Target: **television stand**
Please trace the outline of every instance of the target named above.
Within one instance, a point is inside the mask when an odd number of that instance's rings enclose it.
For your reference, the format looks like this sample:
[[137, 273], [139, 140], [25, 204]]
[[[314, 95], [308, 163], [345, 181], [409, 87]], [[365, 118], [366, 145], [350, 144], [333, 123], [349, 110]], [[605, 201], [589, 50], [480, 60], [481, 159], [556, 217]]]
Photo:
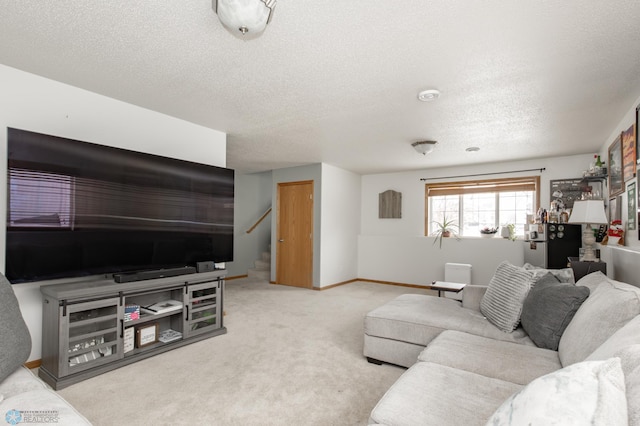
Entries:
[[204, 339], [226, 333], [223, 321], [224, 278], [226, 271], [216, 271], [122, 283], [101, 279], [42, 286], [43, 301], [42, 364], [39, 370], [39, 376], [56, 390], [134, 362]]

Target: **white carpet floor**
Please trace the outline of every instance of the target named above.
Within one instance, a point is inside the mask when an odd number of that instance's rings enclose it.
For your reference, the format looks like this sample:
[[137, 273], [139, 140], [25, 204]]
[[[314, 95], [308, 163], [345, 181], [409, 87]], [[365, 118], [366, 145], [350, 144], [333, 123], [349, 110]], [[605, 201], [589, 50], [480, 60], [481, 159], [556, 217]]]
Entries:
[[228, 330], [227, 334], [208, 339], [132, 364], [58, 391], [95, 425], [366, 425], [371, 410], [384, 393], [405, 370], [401, 368], [387, 365], [378, 366], [367, 362], [363, 355], [363, 318], [368, 311], [404, 293], [434, 294], [426, 290], [363, 282], [356, 282], [322, 291], [274, 285], [250, 279], [239, 279], [226, 282], [224, 323]]

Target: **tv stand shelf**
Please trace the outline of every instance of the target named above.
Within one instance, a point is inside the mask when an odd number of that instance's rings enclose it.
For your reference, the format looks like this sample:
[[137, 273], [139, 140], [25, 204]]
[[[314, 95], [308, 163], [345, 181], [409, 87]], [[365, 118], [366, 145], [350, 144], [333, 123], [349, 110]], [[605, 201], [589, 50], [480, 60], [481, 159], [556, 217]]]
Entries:
[[[125, 365], [204, 339], [226, 333], [222, 318], [225, 271], [217, 271], [123, 283], [118, 283], [111, 279], [98, 279], [41, 286], [43, 301], [43, 321], [42, 364], [39, 370], [39, 376], [56, 390]], [[158, 309], [158, 314], [146, 313], [141, 310], [139, 318], [125, 322], [125, 305], [137, 305], [141, 307], [160, 305], [170, 310]], [[171, 334], [174, 340], [165, 339], [159, 340], [163, 333]]]

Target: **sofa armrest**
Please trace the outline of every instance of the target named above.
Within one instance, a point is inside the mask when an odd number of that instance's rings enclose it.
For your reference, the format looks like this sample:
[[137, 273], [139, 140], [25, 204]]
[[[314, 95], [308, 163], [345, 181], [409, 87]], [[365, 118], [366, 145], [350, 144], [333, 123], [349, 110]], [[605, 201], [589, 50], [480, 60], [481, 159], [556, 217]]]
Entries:
[[466, 285], [462, 292], [462, 306], [465, 308], [472, 309], [480, 312], [480, 304], [483, 297], [488, 287], [483, 285]]

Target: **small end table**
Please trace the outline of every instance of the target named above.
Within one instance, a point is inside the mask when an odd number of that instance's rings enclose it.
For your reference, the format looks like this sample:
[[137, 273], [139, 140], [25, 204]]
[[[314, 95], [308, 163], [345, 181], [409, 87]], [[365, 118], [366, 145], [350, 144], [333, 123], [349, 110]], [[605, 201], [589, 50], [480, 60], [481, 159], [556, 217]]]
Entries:
[[606, 275], [607, 271], [606, 263], [601, 261], [595, 262], [584, 261], [580, 261], [578, 257], [568, 257], [569, 264], [573, 271], [574, 275], [574, 279], [576, 282], [584, 276], [593, 272], [600, 271]]
[[439, 281], [433, 281], [430, 287], [431, 290], [438, 290], [438, 297], [442, 297], [442, 291], [449, 291], [454, 293], [458, 293], [463, 290], [466, 285], [467, 284], [449, 282]]

